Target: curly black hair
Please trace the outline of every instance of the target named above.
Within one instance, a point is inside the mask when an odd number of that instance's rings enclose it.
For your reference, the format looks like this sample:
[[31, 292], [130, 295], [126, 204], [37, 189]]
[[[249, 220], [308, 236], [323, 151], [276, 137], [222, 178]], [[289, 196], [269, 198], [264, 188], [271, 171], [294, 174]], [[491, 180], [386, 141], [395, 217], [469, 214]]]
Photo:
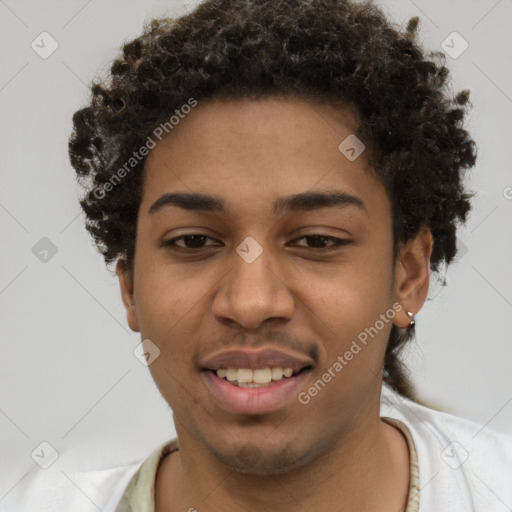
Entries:
[[[73, 114], [73, 130], [69, 142], [69, 157], [85, 194], [79, 202], [86, 215], [86, 227], [107, 265], [120, 258], [128, 270], [133, 270], [137, 216], [142, 194], [144, 158], [136, 151], [149, 143], [151, 133], [185, 105], [210, 98], [261, 98], [274, 95], [316, 100], [333, 106], [348, 105], [356, 109], [360, 126], [356, 133], [366, 146], [366, 155], [372, 170], [384, 185], [392, 204], [393, 250], [396, 258], [399, 245], [412, 238], [424, 227], [431, 231], [434, 242], [430, 263], [431, 270], [437, 272], [441, 263], [449, 264], [456, 254], [456, 223], [466, 221], [472, 195], [463, 189], [461, 173], [475, 164], [476, 154], [475, 144], [463, 126], [469, 95], [467, 89], [454, 95], [448, 91], [448, 72], [442, 52], [426, 52], [417, 41], [418, 17], [412, 18], [404, 30], [387, 19], [386, 15], [372, 2], [357, 3], [346, 0], [206, 0], [190, 12], [178, 18], [165, 17], [144, 22], [143, 34], [122, 46], [122, 54], [112, 62], [109, 75], [101, 80], [91, 82], [91, 103]], [[414, 399], [414, 389], [398, 353], [414, 334], [393, 325], [386, 352], [383, 373], [384, 381], [403, 396]]]

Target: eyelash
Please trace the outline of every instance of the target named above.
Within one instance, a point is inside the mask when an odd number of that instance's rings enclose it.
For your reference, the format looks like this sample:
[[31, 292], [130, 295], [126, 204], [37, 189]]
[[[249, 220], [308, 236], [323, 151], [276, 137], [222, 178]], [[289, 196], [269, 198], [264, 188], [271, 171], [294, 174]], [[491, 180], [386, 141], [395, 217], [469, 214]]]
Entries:
[[[315, 233], [311, 234], [305, 235], [294, 240], [295, 241], [307, 238], [311, 238], [318, 237], [335, 243], [331, 247], [311, 248], [315, 253], [328, 252], [335, 250], [342, 245], [347, 245], [351, 243], [351, 240], [341, 239], [328, 235], [324, 235], [320, 233]], [[211, 246], [196, 248], [190, 248], [177, 246], [176, 242], [183, 239], [196, 236], [214, 240], [214, 239], [206, 235], [195, 233], [190, 233], [172, 239], [164, 243], [163, 246], [171, 249], [172, 250], [179, 250], [197, 252]], [[308, 249], [308, 247], [300, 246], [303, 248]]]

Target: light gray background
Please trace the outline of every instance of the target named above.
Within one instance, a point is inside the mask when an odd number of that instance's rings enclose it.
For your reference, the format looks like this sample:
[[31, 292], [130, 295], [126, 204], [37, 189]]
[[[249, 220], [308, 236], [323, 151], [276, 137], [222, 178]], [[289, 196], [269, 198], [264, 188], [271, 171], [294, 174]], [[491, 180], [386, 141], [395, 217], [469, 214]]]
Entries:
[[[48, 471], [58, 471], [62, 459], [77, 457], [84, 469], [120, 464], [146, 455], [160, 443], [175, 435], [171, 412], [154, 385], [148, 370], [132, 354], [141, 336], [128, 329], [115, 275], [109, 274], [83, 226], [83, 218], [77, 201], [78, 189], [66, 154], [72, 114], [89, 100], [88, 83], [106, 70], [122, 43], [140, 34], [144, 20], [165, 14], [180, 13], [197, 2], [98, 0], [72, 1], [0, 0], [0, 169], [1, 173], [0, 212], [2, 243], [0, 274], [0, 507], [9, 505], [13, 489], [28, 476], [41, 471], [29, 455], [43, 441], [47, 441], [62, 455]], [[433, 281], [429, 300], [417, 317], [417, 341], [410, 346], [406, 357], [422, 399], [432, 405], [500, 431], [512, 433], [512, 228], [512, 189], [510, 119], [512, 113], [510, 0], [453, 1], [377, 1], [403, 27], [411, 16], [421, 16], [420, 38], [431, 50], [439, 50], [446, 37], [456, 30], [470, 45], [458, 59], [447, 57], [454, 92], [469, 87], [473, 105], [468, 126], [480, 149], [477, 167], [468, 174], [468, 187], [478, 192], [468, 225], [458, 233], [463, 253], [449, 269], [444, 290]], [[30, 46], [43, 30], [49, 32], [60, 46], [48, 59], [42, 59]], [[42, 237], [48, 237], [57, 248], [57, 254], [44, 264], [31, 251]]]

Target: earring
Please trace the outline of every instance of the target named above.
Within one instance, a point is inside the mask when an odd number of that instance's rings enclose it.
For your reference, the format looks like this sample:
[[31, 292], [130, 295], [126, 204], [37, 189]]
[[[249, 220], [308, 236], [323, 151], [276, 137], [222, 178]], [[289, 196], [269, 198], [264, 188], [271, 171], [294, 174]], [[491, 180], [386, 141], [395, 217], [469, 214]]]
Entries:
[[407, 314], [410, 318], [410, 322], [408, 328], [408, 332], [412, 334], [414, 332], [415, 326], [415, 321], [414, 316], [412, 312], [407, 311]]

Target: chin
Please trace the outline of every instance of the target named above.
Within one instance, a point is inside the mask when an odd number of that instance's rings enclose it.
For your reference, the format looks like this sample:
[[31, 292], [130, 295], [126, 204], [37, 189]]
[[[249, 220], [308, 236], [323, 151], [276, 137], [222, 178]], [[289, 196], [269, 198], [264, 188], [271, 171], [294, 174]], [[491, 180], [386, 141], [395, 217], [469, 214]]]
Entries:
[[228, 447], [221, 450], [211, 449], [211, 452], [214, 458], [231, 470], [244, 474], [259, 475], [272, 475], [287, 472], [301, 466], [305, 461], [307, 454], [298, 452], [296, 447], [292, 448], [288, 446], [271, 446], [267, 445], [259, 446], [255, 444], [246, 443], [242, 446], [234, 447]]

